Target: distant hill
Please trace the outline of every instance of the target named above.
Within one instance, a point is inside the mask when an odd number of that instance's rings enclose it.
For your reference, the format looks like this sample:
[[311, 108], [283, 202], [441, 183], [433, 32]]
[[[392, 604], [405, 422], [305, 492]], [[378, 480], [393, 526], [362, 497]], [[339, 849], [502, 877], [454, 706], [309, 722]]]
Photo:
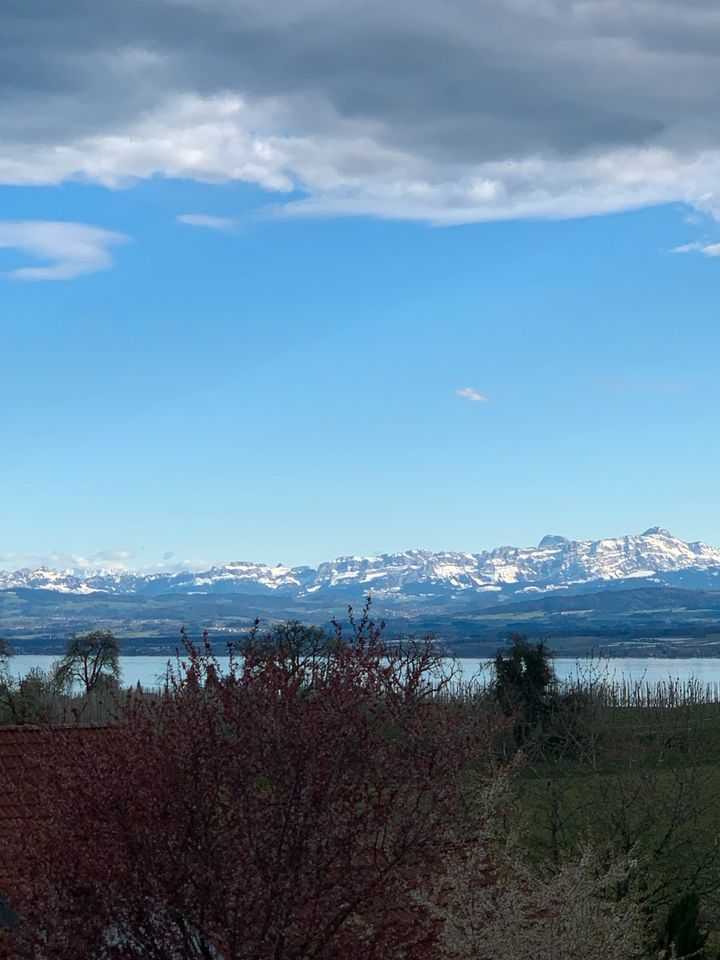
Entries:
[[536, 596], [533, 600], [509, 601], [491, 607], [484, 611], [489, 616], [499, 614], [509, 618], [516, 614], [538, 611], [548, 614], [565, 614], [575, 612], [586, 612], [598, 615], [620, 615], [652, 610], [676, 611], [681, 610], [705, 610], [720, 613], [720, 590], [714, 592], [673, 588], [643, 587], [639, 588], [568, 595]]

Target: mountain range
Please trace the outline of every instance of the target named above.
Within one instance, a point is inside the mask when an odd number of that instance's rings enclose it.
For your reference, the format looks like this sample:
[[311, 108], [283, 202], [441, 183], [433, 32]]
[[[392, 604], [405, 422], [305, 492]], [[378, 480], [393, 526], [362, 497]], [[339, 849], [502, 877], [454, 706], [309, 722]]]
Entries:
[[374, 614], [385, 619], [390, 636], [431, 633], [462, 656], [490, 655], [511, 631], [547, 639], [554, 650], [573, 655], [600, 649], [619, 655], [720, 655], [720, 549], [698, 542], [687, 542], [656, 526], [641, 534], [582, 542], [548, 534], [536, 547], [501, 547], [480, 553], [412, 551], [363, 557], [343, 557], [311, 567], [233, 561], [199, 571], [145, 572], [122, 569], [24, 569], [0, 573], [0, 633], [16, 652], [60, 653], [69, 635], [100, 627], [113, 630], [127, 653], [162, 653], [175, 651], [181, 626], [197, 637], [205, 628], [221, 644], [248, 629], [257, 616], [265, 624], [287, 617], [327, 626], [350, 606], [358, 610], [367, 594], [372, 596]]
[[180, 595], [244, 595], [285, 597], [301, 603], [372, 595], [375, 600], [397, 604], [473, 604], [485, 606], [509, 599], [559, 591], [580, 592], [643, 585], [720, 589], [720, 549], [700, 542], [689, 543], [655, 526], [641, 534], [591, 541], [576, 541], [553, 535], [545, 536], [536, 547], [505, 546], [480, 553], [409, 551], [365, 557], [343, 557], [317, 565], [290, 567], [249, 562], [234, 562], [213, 566], [202, 572], [148, 573], [116, 569], [23, 569], [0, 573], [0, 591], [34, 590], [81, 596], [98, 595], [149, 597]]

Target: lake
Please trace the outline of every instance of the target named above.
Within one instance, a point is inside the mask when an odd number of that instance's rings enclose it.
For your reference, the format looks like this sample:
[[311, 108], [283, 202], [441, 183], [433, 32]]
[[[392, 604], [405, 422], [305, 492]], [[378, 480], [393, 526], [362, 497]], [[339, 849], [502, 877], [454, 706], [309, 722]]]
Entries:
[[[614, 658], [590, 662], [573, 658], [557, 658], [554, 662], [556, 672], [561, 680], [568, 679], [584, 674], [594, 665], [597, 670], [599, 662], [602, 674], [610, 680], [654, 683], [658, 681], [695, 679], [705, 683], [720, 682], [720, 658]], [[124, 686], [134, 686], [139, 682], [146, 688], [160, 685], [169, 658], [161, 656], [120, 656], [122, 678]], [[13, 676], [23, 675], [33, 667], [47, 669], [59, 658], [47, 655], [15, 655], [10, 662], [10, 669]], [[463, 678], [468, 680], [483, 670], [487, 670], [489, 660], [467, 658], [459, 660]], [[227, 662], [227, 658], [219, 657], [220, 663]]]

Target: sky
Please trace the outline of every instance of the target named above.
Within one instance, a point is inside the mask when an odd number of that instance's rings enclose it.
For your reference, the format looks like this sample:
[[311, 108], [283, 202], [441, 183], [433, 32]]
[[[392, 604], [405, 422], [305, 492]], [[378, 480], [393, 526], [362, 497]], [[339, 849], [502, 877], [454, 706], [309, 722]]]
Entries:
[[116, 565], [173, 569], [236, 559], [292, 564], [415, 548], [478, 551], [504, 544], [531, 545], [549, 532], [583, 540], [627, 534], [658, 524], [686, 539], [720, 544], [719, 358], [720, 202], [720, 7], [707, 0], [182, 0], [5, 0], [0, 11], [0, 369], [2, 377], [0, 565]]

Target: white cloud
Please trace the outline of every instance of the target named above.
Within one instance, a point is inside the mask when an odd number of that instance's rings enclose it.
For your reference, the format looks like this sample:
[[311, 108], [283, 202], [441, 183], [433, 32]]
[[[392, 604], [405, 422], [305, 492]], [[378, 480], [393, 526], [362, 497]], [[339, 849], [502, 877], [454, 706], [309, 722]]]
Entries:
[[489, 398], [481, 393], [473, 387], [464, 387], [466, 388], [459, 389], [455, 391], [455, 396], [477, 403], [482, 403], [489, 402]]
[[[228, 94], [210, 97], [191, 95], [170, 98], [158, 109], [107, 134], [85, 137], [58, 146], [40, 143], [0, 152], [0, 183], [52, 184], [75, 178], [117, 188], [154, 175], [213, 183], [245, 180], [274, 193], [300, 193], [300, 198], [268, 208], [268, 216], [281, 217], [359, 215], [416, 220], [442, 225], [524, 218], [568, 218], [601, 214], [678, 201], [714, 216], [720, 211], [720, 149], [691, 154], [667, 147], [618, 147], [586, 155], [534, 155], [478, 162], [445, 159], [389, 144], [383, 130], [370, 120], [341, 118], [326, 105], [318, 107], [318, 128], [298, 135], [286, 132], [293, 112], [308, 109], [291, 98], [254, 99]], [[228, 218], [187, 213], [179, 219], [192, 225], [225, 230], [233, 224]]]
[[[69, 0], [63, 4], [24, 0], [5, 13], [0, 3], [0, 59], [16, 56], [18, 38], [22, 38], [23, 69], [8, 77], [0, 107], [0, 184], [52, 184], [78, 179], [117, 188], [154, 176], [216, 182], [244, 181], [276, 193], [296, 194], [268, 214], [282, 217], [358, 215], [417, 220], [440, 225], [520, 218], [572, 218], [679, 201], [706, 215], [720, 215], [720, 125], [712, 96], [720, 81], [720, 14], [711, 2], [584, 0], [455, 0], [292, 0], [124, 0], [121, 13], [110, 15], [105, 5]], [[192, 225], [225, 229], [199, 213]]]
[[119, 572], [160, 573], [198, 572], [209, 569], [212, 564], [201, 557], [185, 560], [175, 560], [172, 551], [166, 551], [159, 563], [139, 564], [136, 552], [124, 549], [108, 549], [89, 554], [77, 554], [54, 550], [46, 554], [35, 554], [8, 552], [0, 554], [0, 569], [15, 570], [23, 568], [32, 569], [46, 568], [64, 571], [87, 571], [114, 570]]
[[697, 252], [709, 257], [716, 257], [720, 256], [720, 243], [709, 243], [705, 241], [697, 241], [677, 246], [670, 251], [673, 253], [682, 253]]
[[29, 185], [54, 184], [70, 179], [80, 179], [114, 188], [125, 186], [136, 180], [160, 176], [215, 183], [238, 180], [254, 183], [271, 191], [291, 191], [296, 184], [285, 168], [289, 165], [283, 138], [274, 138], [255, 132], [271, 124], [273, 105], [265, 102], [252, 107], [243, 97], [225, 95], [207, 98], [189, 95], [169, 98], [161, 107], [137, 120], [121, 125], [114, 132], [73, 139], [60, 145], [40, 143], [0, 151], [0, 183]]
[[179, 222], [187, 225], [219, 231], [225, 231], [230, 230], [236, 227], [237, 223], [234, 219], [212, 215], [204, 214], [183, 214], [176, 217]]
[[0, 565], [15, 569], [20, 567], [62, 569], [96, 569], [100, 567], [122, 570], [132, 569], [128, 563], [136, 557], [134, 553], [124, 549], [100, 550], [93, 555], [82, 555], [57, 551], [46, 554], [35, 554], [5, 553], [0, 554]]
[[11, 270], [7, 275], [14, 279], [30, 281], [57, 280], [67, 280], [109, 268], [114, 263], [109, 251], [110, 247], [129, 241], [124, 235], [86, 224], [71, 222], [26, 220], [22, 221], [0, 221], [0, 248], [15, 250], [36, 260], [45, 261], [42, 265], [21, 267]]

